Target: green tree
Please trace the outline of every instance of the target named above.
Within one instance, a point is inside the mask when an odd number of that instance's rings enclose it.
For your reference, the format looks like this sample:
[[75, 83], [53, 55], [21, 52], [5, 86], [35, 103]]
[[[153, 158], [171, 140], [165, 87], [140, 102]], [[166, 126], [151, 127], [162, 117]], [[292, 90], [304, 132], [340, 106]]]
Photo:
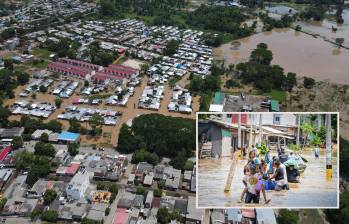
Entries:
[[107, 16], [113, 16], [116, 11], [115, 6], [112, 1], [108, 0], [100, 0], [99, 5], [100, 3], [100, 11], [102, 15]]
[[101, 115], [97, 114], [93, 114], [95, 115], [92, 115], [88, 122], [89, 122], [89, 124], [92, 128], [91, 133], [93, 136], [96, 135], [100, 135], [102, 131], [102, 129], [101, 128], [104, 123], [104, 119]]
[[163, 207], [159, 208], [159, 209], [157, 213], [157, 217], [156, 215], [158, 223], [163, 224], [168, 224], [171, 220], [170, 214], [167, 208], [166, 207]]
[[306, 135], [305, 143], [307, 143], [307, 139], [309, 138], [311, 133], [313, 133], [315, 129], [314, 128], [310, 123], [302, 123], [300, 128]]
[[49, 174], [51, 167], [50, 160], [45, 156], [35, 156], [30, 166], [30, 170], [27, 177], [26, 182], [29, 186], [31, 186], [40, 178], [45, 178]]
[[299, 218], [298, 212], [293, 210], [284, 209], [280, 209], [277, 218], [277, 223], [280, 224], [298, 224]]
[[46, 127], [49, 131], [50, 130], [54, 132], [61, 132], [62, 130], [62, 125], [59, 121], [55, 120], [53, 120], [49, 121], [46, 125]]
[[108, 216], [110, 212], [110, 207], [107, 207], [105, 210], [105, 216]]
[[154, 190], [154, 196], [157, 197], [162, 197], [162, 189], [158, 188]]
[[9, 121], [8, 122], [8, 117], [11, 115], [11, 111], [6, 107], [4, 107], [0, 106], [0, 126], [2, 127], [6, 127]]
[[49, 139], [49, 137], [47, 133], [42, 133], [42, 135], [40, 137], [40, 141], [43, 142], [47, 143]]
[[0, 210], [3, 209], [7, 201], [7, 198], [6, 197], [2, 197], [0, 200]]
[[21, 151], [15, 154], [16, 170], [21, 171], [26, 170], [31, 165], [35, 158], [34, 154], [30, 152], [25, 151]]
[[126, 124], [123, 124], [120, 130], [118, 144], [116, 149], [121, 152], [125, 153], [129, 153], [134, 151], [138, 146], [137, 141], [133, 135], [132, 132]]
[[18, 85], [24, 85], [28, 83], [29, 81], [30, 76], [29, 75], [28, 73], [21, 73], [17, 74], [17, 81]]
[[175, 39], [171, 39], [167, 44], [164, 50], [164, 55], [170, 56], [176, 53], [177, 50], [179, 46], [179, 42]]
[[146, 195], [146, 193], [147, 193], [145, 188], [141, 186], [138, 186], [136, 189], [136, 194], [141, 195]]
[[11, 143], [11, 147], [14, 149], [18, 149], [22, 147], [23, 145], [23, 140], [21, 136], [15, 136], [12, 141]]
[[55, 149], [52, 144], [48, 143], [41, 142], [37, 142], [34, 147], [34, 153], [35, 155], [39, 155], [51, 157], [54, 157], [56, 153]]
[[51, 222], [56, 222], [58, 218], [58, 214], [57, 211], [51, 210], [46, 210], [48, 211], [44, 211], [41, 215], [41, 219], [44, 221]]
[[46, 87], [42, 85], [40, 85], [39, 90], [40, 92], [45, 93], [47, 92], [47, 87]]
[[164, 179], [162, 179], [158, 181], [158, 188], [163, 189], [165, 188], [166, 182]]
[[305, 77], [304, 76], [303, 83], [304, 87], [308, 89], [314, 88], [313, 87], [315, 84], [315, 80], [313, 78]]
[[176, 169], [184, 169], [184, 167], [186, 163], [187, 159], [184, 153], [183, 152], [179, 152], [181, 153], [178, 153], [176, 157], [170, 161], [170, 165], [171, 165]]
[[36, 219], [41, 216], [42, 212], [40, 209], [34, 208], [30, 215], [30, 217], [32, 221]]
[[45, 205], [49, 205], [50, 204], [57, 198], [57, 194], [55, 190], [51, 189], [47, 189], [49, 190], [46, 190], [43, 196], [44, 202]]
[[195, 165], [193, 161], [189, 160], [188, 159], [185, 163], [184, 168], [183, 166], [184, 170], [193, 170], [194, 166]]
[[75, 118], [70, 119], [69, 122], [69, 126], [70, 124], [68, 131], [78, 133], [80, 133], [81, 129], [81, 125], [79, 121], [74, 117]]
[[269, 50], [267, 45], [263, 43], [259, 43], [261, 44], [258, 44], [256, 49], [252, 51], [250, 58], [250, 61], [259, 64], [266, 65], [270, 65], [271, 62], [273, 58], [273, 55], [271, 51]]
[[55, 104], [57, 108], [60, 108], [63, 101], [62, 100], [60, 97], [56, 97], [55, 100]]
[[69, 154], [73, 157], [77, 155], [79, 152], [78, 150], [80, 146], [79, 145], [79, 144], [75, 142], [72, 142], [68, 143], [68, 150]]

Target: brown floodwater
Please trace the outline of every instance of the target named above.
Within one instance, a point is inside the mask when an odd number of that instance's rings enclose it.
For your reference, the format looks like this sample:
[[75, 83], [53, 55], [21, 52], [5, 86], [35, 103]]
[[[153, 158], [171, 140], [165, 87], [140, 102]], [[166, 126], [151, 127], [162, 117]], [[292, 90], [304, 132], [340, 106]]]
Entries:
[[[341, 49], [326, 41], [320, 37], [316, 38], [310, 35], [295, 31], [291, 29], [274, 29], [273, 31], [260, 33], [238, 40], [242, 44], [239, 46], [235, 46], [230, 43], [225, 44], [219, 47], [214, 49], [214, 55], [219, 59], [224, 60], [226, 65], [239, 63], [248, 61], [250, 53], [255, 49], [258, 43], [266, 43], [271, 51], [273, 52], [273, 59], [272, 64], [277, 64], [284, 68], [286, 72], [294, 72], [301, 76], [305, 76], [312, 77], [318, 80], [330, 80], [331, 82], [343, 84], [349, 84], [349, 50]], [[349, 32], [349, 28], [345, 28], [345, 32]]]
[[[326, 180], [326, 170], [324, 153], [321, 152], [320, 159], [315, 160], [312, 153], [303, 156], [308, 159], [307, 168], [301, 176], [301, 184], [290, 184], [290, 190], [283, 190], [279, 192], [273, 191], [267, 191], [267, 196], [272, 201], [267, 205], [264, 204], [264, 200], [261, 194], [260, 204], [240, 204], [238, 201], [243, 190], [244, 186], [242, 182], [243, 174], [243, 167], [247, 161], [238, 161], [236, 167], [230, 193], [224, 193], [224, 187], [232, 161], [230, 158], [216, 159], [209, 159], [199, 160], [198, 179], [198, 203], [199, 207], [258, 207], [262, 206], [267, 207], [291, 207], [295, 208], [314, 207], [337, 207], [337, 193], [338, 186], [337, 163], [336, 161], [337, 157], [333, 157], [333, 176], [332, 180]], [[333, 154], [336, 155], [335, 151]]]

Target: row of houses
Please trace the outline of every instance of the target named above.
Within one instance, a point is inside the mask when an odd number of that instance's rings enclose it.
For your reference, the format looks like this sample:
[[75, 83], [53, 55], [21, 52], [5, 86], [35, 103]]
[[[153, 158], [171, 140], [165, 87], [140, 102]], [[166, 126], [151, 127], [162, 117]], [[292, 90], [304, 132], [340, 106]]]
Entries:
[[106, 125], [116, 125], [117, 122], [121, 113], [113, 110], [105, 109], [99, 109], [89, 108], [77, 106], [68, 106], [63, 113], [58, 115], [57, 118], [59, 119], [68, 120], [73, 119], [77, 119], [78, 121], [85, 122], [89, 121], [92, 116], [92, 115], [97, 114], [101, 115], [103, 117], [105, 126]]
[[173, 90], [172, 96], [169, 103], [168, 108], [169, 111], [177, 111], [181, 113], [191, 113], [192, 111], [192, 97], [189, 91], [179, 86], [176, 86]]
[[38, 117], [48, 118], [56, 109], [56, 108], [57, 107], [50, 103], [46, 102], [31, 102], [24, 100], [18, 100], [20, 101], [15, 101], [13, 105], [11, 105], [10, 110], [14, 115], [28, 115]]
[[69, 77], [73, 77], [82, 79], [87, 80], [91, 80], [97, 83], [103, 83], [107, 80], [115, 80], [130, 79], [138, 75], [138, 70], [130, 67], [120, 65], [112, 64], [107, 67], [103, 67], [98, 65], [78, 60], [66, 58], [59, 58], [57, 61], [53, 62], [48, 65], [48, 69], [53, 72], [56, 72], [65, 75]]
[[152, 187], [155, 181], [165, 180], [165, 187], [170, 190], [176, 191], [177, 190], [186, 190], [190, 192], [196, 192], [196, 170], [190, 171], [185, 171], [182, 176], [181, 170], [176, 169], [171, 166], [160, 165], [154, 166], [146, 162], [141, 162], [137, 164], [128, 178], [128, 184], [134, 184], [135, 180], [139, 181], [145, 186]]
[[141, 108], [155, 110], [159, 110], [161, 105], [161, 101], [163, 97], [164, 93], [164, 88], [166, 88], [162, 85], [157, 85], [159, 86], [146, 86], [143, 91], [141, 95], [138, 103], [138, 107]]

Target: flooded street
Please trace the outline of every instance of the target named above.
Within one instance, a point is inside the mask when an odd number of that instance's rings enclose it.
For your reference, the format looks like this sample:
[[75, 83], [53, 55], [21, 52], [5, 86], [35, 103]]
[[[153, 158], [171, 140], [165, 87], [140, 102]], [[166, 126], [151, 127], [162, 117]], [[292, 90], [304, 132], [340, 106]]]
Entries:
[[[333, 207], [337, 206], [337, 189], [338, 185], [337, 166], [336, 158], [333, 158], [333, 179], [330, 181], [326, 180], [326, 166], [324, 153], [320, 154], [320, 159], [316, 160], [310, 152], [304, 156], [308, 161], [306, 171], [301, 175], [300, 184], [290, 184], [290, 190], [283, 190], [279, 192], [273, 191], [266, 191], [267, 197], [272, 200], [266, 207]], [[235, 171], [230, 193], [224, 193], [224, 188], [232, 160], [229, 158], [222, 159], [209, 159], [199, 160], [198, 181], [198, 203], [199, 207], [239, 207], [243, 206], [247, 207], [264, 206], [264, 200], [261, 194], [260, 204], [241, 204], [237, 203], [243, 190], [244, 186], [242, 182], [243, 174], [243, 168], [247, 161], [238, 161]]]
[[266, 43], [268, 47], [273, 53], [273, 59], [272, 64], [279, 65], [284, 68], [286, 72], [294, 72], [298, 75], [312, 77], [318, 80], [329, 80], [334, 83], [349, 84], [349, 76], [348, 72], [349, 68], [349, 51], [344, 49], [340, 49], [332, 44], [324, 41], [322, 38], [315, 38], [309, 35], [289, 29], [274, 29], [273, 31], [256, 34], [252, 36], [240, 39], [239, 41], [241, 45], [236, 47], [228, 43], [214, 49], [214, 54], [217, 59], [225, 60], [225, 65], [235, 64], [248, 61], [250, 54], [256, 47], [258, 43]]

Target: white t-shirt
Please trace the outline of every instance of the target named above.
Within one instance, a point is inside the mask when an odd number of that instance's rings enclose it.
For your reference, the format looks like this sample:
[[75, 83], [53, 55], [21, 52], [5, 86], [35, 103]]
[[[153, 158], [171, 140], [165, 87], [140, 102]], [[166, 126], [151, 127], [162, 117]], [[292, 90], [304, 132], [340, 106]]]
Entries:
[[280, 167], [282, 168], [284, 175], [284, 184], [287, 184], [288, 183], [287, 179], [286, 166], [282, 163], [280, 163]]

